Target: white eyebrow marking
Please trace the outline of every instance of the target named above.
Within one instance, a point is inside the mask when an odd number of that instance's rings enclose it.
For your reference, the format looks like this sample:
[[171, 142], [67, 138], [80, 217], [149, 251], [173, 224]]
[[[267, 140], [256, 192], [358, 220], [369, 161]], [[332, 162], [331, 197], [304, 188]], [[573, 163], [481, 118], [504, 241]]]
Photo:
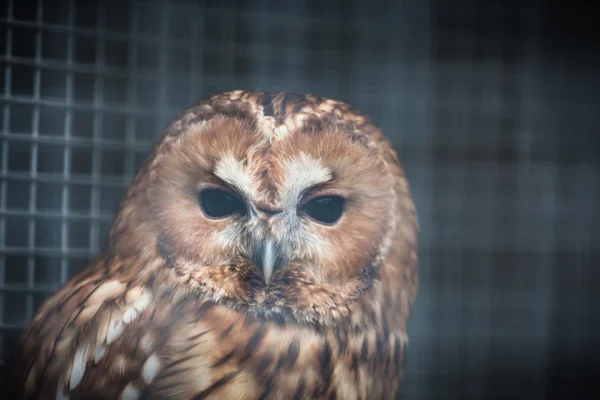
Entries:
[[214, 173], [217, 176], [238, 189], [239, 190], [249, 195], [255, 199], [258, 197], [258, 189], [257, 191], [258, 184], [252, 172], [246, 168], [235, 158], [233, 154], [227, 154], [220, 159], [216, 164]]
[[285, 179], [283, 186], [283, 193], [286, 204], [295, 204], [298, 200], [302, 191], [317, 184], [326, 182], [331, 179], [332, 175], [330, 171], [321, 164], [320, 160], [314, 158], [303, 152], [301, 152], [298, 157], [288, 160], [285, 167], [286, 172]]

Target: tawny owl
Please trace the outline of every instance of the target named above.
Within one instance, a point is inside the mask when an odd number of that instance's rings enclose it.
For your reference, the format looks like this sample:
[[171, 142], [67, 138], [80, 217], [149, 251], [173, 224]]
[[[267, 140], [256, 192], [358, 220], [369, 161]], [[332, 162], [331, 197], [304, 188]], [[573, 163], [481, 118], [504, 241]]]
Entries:
[[412, 196], [402, 168], [389, 140], [368, 118], [343, 102], [308, 95], [236, 91], [214, 96], [189, 109], [169, 125], [127, 191], [112, 226], [107, 246], [88, 266], [45, 302], [21, 337], [11, 361], [8, 398], [45, 399], [193, 399], [216, 398], [247, 399], [300, 399], [317, 398], [364, 399], [395, 398], [402, 382], [407, 323], [418, 287], [417, 246], [418, 227]]

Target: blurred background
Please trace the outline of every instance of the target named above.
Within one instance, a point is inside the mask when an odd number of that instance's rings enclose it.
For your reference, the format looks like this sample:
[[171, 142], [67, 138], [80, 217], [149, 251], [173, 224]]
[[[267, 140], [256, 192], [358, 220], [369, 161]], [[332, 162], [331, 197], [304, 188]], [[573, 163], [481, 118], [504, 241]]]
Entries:
[[3, 364], [18, 335], [42, 301], [82, 267], [105, 244], [111, 221], [122, 193], [158, 135], [183, 108], [214, 93], [236, 89], [285, 90], [337, 98], [360, 108], [388, 133], [398, 149], [414, 192], [421, 226], [421, 286], [410, 324], [404, 399], [509, 399], [594, 398], [599, 389], [600, 265], [600, 51], [593, 5], [511, 0], [469, 1], [440, 0], [386, 1], [196, 1], [1, 0], [0, 11], [0, 357]]

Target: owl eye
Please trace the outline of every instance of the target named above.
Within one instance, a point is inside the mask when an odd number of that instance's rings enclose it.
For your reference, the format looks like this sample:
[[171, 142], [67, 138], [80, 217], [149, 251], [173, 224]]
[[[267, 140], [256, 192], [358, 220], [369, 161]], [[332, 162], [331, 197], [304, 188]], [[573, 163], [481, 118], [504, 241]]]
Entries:
[[201, 208], [206, 215], [211, 218], [223, 218], [235, 213], [245, 213], [245, 207], [244, 202], [232, 193], [224, 190], [212, 188], [202, 190], [199, 194], [199, 199]]
[[332, 224], [338, 221], [341, 216], [342, 215], [345, 203], [345, 199], [339, 196], [328, 195], [314, 198], [301, 206], [301, 211], [303, 212], [316, 221], [325, 224]]

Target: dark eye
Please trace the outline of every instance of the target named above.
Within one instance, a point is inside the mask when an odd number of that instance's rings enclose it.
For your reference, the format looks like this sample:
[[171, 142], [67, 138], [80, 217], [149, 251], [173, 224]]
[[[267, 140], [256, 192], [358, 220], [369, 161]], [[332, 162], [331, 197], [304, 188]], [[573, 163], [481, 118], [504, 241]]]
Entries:
[[223, 218], [235, 213], [245, 213], [245, 206], [242, 200], [240, 199], [232, 193], [219, 189], [209, 188], [201, 191], [199, 195], [200, 206], [206, 215], [211, 218]]
[[341, 216], [342, 215], [345, 203], [345, 199], [339, 196], [321, 196], [313, 199], [301, 206], [301, 210], [313, 219], [321, 223], [328, 224], [332, 224], [338, 221]]

